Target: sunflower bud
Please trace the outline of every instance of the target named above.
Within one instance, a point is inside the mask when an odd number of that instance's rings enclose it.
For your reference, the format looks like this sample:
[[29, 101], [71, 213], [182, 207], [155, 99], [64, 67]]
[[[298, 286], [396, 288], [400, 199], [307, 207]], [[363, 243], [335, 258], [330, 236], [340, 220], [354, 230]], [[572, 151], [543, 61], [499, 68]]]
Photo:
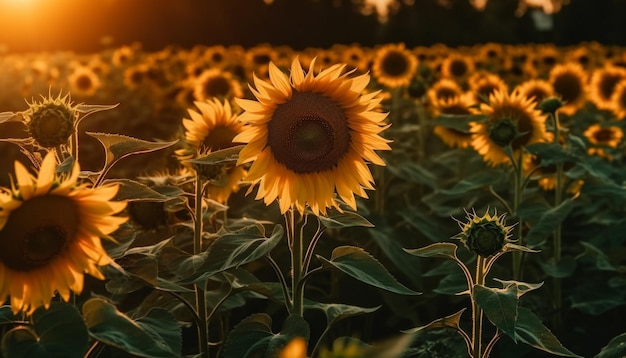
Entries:
[[78, 117], [78, 113], [69, 100], [69, 96], [61, 97], [54, 98], [50, 97], [44, 98], [42, 102], [33, 102], [29, 104], [29, 108], [25, 114], [28, 131], [32, 138], [41, 146], [47, 148], [51, 148], [65, 144], [74, 132], [74, 124]]
[[414, 79], [411, 83], [408, 88], [408, 93], [411, 98], [419, 98], [423, 97], [426, 93], [427, 89], [427, 85], [426, 84], [423, 80], [419, 79]]
[[147, 230], [156, 229], [159, 225], [164, 224], [167, 218], [167, 214], [164, 209], [164, 202], [160, 201], [131, 201], [128, 205], [129, 219], [130, 217], [131, 222], [135, 223], [142, 228]]
[[505, 147], [515, 140], [518, 136], [518, 130], [517, 125], [512, 119], [508, 118], [504, 118], [495, 122], [489, 129], [489, 137], [493, 142], [502, 147]]
[[550, 114], [554, 114], [558, 109], [562, 107], [564, 103], [563, 102], [560, 98], [556, 97], [551, 97], [545, 99], [539, 103], [538, 107], [543, 113]]
[[459, 222], [462, 232], [455, 237], [459, 238], [468, 249], [485, 258], [492, 256], [500, 252], [508, 241], [512, 226], [505, 226], [504, 221], [505, 215], [497, 216], [496, 212], [492, 217], [487, 210], [483, 216], [477, 216], [475, 212], [467, 213], [468, 223], [463, 223]]

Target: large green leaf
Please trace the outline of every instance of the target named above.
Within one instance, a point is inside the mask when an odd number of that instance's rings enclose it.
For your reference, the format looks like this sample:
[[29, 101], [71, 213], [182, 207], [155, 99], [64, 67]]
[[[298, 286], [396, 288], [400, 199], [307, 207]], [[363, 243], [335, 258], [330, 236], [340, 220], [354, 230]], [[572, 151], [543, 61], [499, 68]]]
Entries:
[[555, 355], [570, 357], [582, 357], [565, 348], [560, 342], [552, 333], [532, 311], [524, 307], [519, 307], [518, 312], [517, 323], [515, 333], [518, 340], [536, 348]]
[[182, 348], [181, 327], [174, 317], [167, 311], [161, 308], [154, 308], [148, 312], [146, 316], [134, 320], [122, 313], [112, 303], [100, 298], [92, 298], [83, 305], [83, 316], [92, 337], [107, 344], [114, 346], [132, 354], [142, 357], [180, 357]]
[[458, 260], [456, 253], [457, 245], [450, 243], [438, 242], [440, 243], [435, 243], [422, 248], [416, 249], [405, 249], [406, 252], [415, 256], [422, 257], [427, 257], [444, 258], [449, 259]]
[[518, 312], [518, 294], [517, 285], [510, 285], [502, 289], [488, 287], [480, 285], [474, 285], [473, 290], [473, 297], [475, 301], [480, 307], [491, 322], [500, 330], [517, 342], [516, 331], [516, 324]]
[[130, 179], [110, 179], [104, 181], [103, 184], [118, 184], [119, 188], [114, 200], [139, 200], [160, 201], [164, 201], [169, 198], [144, 184]]
[[525, 146], [525, 148], [528, 152], [536, 155], [540, 158], [542, 167], [553, 165], [558, 163], [573, 162], [577, 162], [578, 160], [577, 156], [573, 153], [565, 149], [561, 144], [553, 143], [535, 143]]
[[272, 320], [270, 316], [264, 313], [257, 313], [248, 317], [238, 324], [230, 333], [225, 343], [223, 357], [228, 358], [269, 357], [276, 357], [278, 353], [288, 342], [297, 337], [301, 337], [308, 341], [310, 333], [308, 324], [302, 317], [295, 315], [289, 316], [284, 322], [280, 332], [275, 335], [272, 331]]
[[524, 238], [526, 245], [532, 248], [540, 246], [551, 236], [553, 232], [565, 219], [573, 209], [573, 198], [568, 198], [559, 205], [544, 212], [541, 216], [537, 223], [534, 224]]
[[62, 303], [53, 303], [47, 310], [42, 307], [36, 310], [32, 316], [33, 326], [19, 326], [7, 332], [2, 339], [2, 351], [4, 357], [27, 358], [81, 358], [87, 350], [89, 336], [84, 322], [79, 312], [73, 305]]
[[419, 293], [408, 288], [397, 281], [387, 270], [384, 266], [364, 250], [358, 247], [350, 246], [343, 246], [333, 249], [330, 261], [319, 255], [316, 256], [327, 266], [334, 267], [360, 281], [379, 288], [395, 293], [409, 295], [418, 295]]
[[419, 289], [423, 285], [421, 265], [421, 260], [415, 256], [407, 255], [404, 249], [398, 241], [394, 239], [394, 235], [392, 228], [377, 226], [378, 227], [367, 231], [382, 250], [389, 260]]
[[273, 230], [270, 236], [266, 238], [263, 226], [259, 225], [253, 225], [237, 231], [222, 234], [211, 244], [205, 258], [205, 264], [200, 268], [197, 279], [202, 279], [228, 269], [238, 267], [242, 265], [256, 260], [268, 254], [280, 241], [283, 236], [284, 231], [281, 225], [275, 225]]
[[243, 149], [244, 145], [239, 145], [211, 152], [206, 155], [196, 158], [187, 161], [194, 164], [199, 165], [217, 166], [222, 165], [228, 163], [232, 163], [237, 161], [239, 156], [239, 152]]
[[623, 333], [613, 338], [604, 348], [603, 346], [602, 350], [593, 358], [622, 358], [626, 356], [626, 333]]
[[327, 216], [318, 216], [318, 218], [323, 225], [327, 228], [331, 228], [360, 227], [374, 227], [374, 225], [362, 216], [356, 212], [351, 210], [345, 210], [342, 212], [335, 210], [328, 210]]
[[407, 330], [402, 331], [408, 333], [418, 333], [428, 329], [451, 328], [461, 332], [460, 321], [461, 316], [466, 309], [464, 308], [454, 314], [450, 315], [443, 318], [437, 319], [424, 326], [417, 327]]
[[105, 164], [101, 175], [105, 175], [112, 166], [120, 160], [130, 155], [148, 153], [170, 147], [177, 143], [179, 141], [159, 142], [151, 142], [128, 136], [116, 134], [102, 133], [87, 132], [85, 133], [97, 139], [102, 144], [106, 151], [105, 158]]

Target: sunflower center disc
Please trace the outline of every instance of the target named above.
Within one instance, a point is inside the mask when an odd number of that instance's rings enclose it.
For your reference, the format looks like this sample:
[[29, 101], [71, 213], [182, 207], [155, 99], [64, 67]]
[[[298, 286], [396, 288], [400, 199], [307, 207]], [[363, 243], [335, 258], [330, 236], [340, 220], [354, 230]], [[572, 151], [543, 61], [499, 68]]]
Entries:
[[74, 240], [80, 224], [78, 206], [73, 200], [67, 197], [55, 195], [44, 195], [29, 199], [16, 209], [10, 213], [4, 228], [0, 232], [0, 261], [10, 269], [23, 272], [39, 268], [52, 261], [61, 254]]
[[513, 141], [516, 137], [518, 133], [516, 124], [510, 119], [503, 119], [496, 122], [489, 130], [489, 136], [492, 141], [501, 147], [505, 147]]
[[400, 76], [406, 72], [409, 65], [408, 60], [404, 54], [400, 52], [389, 52], [385, 57], [382, 63], [382, 67], [385, 73], [390, 76]]
[[23, 260], [34, 265], [38, 265], [45, 264], [57, 255], [64, 248], [67, 241], [67, 236], [62, 227], [51, 225], [46, 225], [35, 229], [28, 233], [24, 239], [22, 248]]
[[332, 169], [349, 149], [350, 135], [346, 117], [343, 111], [337, 103], [319, 93], [294, 91], [291, 99], [285, 103], [277, 106], [272, 119], [268, 124], [268, 145], [277, 161], [283, 164], [289, 169], [297, 173], [304, 173], [319, 172]]

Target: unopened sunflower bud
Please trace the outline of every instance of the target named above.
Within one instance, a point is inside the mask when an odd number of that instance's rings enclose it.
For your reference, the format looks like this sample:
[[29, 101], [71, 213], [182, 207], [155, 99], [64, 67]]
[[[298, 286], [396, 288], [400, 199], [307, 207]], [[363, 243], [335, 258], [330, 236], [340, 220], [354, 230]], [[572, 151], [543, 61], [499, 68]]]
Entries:
[[461, 240], [464, 245], [470, 250], [482, 257], [487, 258], [496, 254], [501, 251], [506, 243], [508, 242], [512, 226], [506, 226], [504, 222], [505, 215], [497, 216], [496, 212], [492, 217], [487, 210], [483, 216], [478, 216], [475, 212], [467, 213], [468, 222], [464, 223], [458, 221], [462, 231], [455, 237]]
[[423, 80], [419, 79], [414, 79], [410, 84], [408, 88], [408, 93], [411, 98], [419, 98], [423, 97], [426, 93], [427, 89], [427, 85], [426, 84]]
[[545, 99], [539, 103], [538, 107], [543, 113], [550, 114], [554, 114], [558, 109], [562, 107], [564, 103], [563, 102], [560, 98], [556, 97], [551, 97]]
[[78, 117], [78, 112], [69, 99], [69, 94], [64, 97], [59, 97], [55, 98], [49, 97], [45, 98], [40, 102], [35, 102], [29, 103], [29, 108], [25, 113], [26, 123], [29, 134], [40, 146], [47, 148], [51, 148], [68, 143], [69, 138], [74, 132], [74, 124]]

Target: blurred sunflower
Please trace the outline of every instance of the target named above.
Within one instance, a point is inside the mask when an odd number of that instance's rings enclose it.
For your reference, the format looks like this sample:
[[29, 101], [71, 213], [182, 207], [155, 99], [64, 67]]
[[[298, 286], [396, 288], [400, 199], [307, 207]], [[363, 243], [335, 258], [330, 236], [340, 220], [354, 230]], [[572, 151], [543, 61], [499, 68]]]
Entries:
[[443, 100], [460, 96], [464, 92], [460, 86], [457, 82], [452, 79], [447, 78], [443, 78], [432, 84], [426, 93], [430, 104], [436, 107], [436, 104]]
[[129, 89], [136, 90], [142, 87], [146, 84], [147, 80], [147, 74], [148, 68], [146, 64], [141, 63], [141, 64], [132, 65], [124, 69], [123, 74], [123, 82], [125, 86]]
[[611, 110], [614, 114], [617, 120], [623, 120], [626, 116], [626, 79], [625, 79], [616, 84], [614, 92], [611, 98], [611, 104], [612, 102]]
[[555, 45], [551, 44], [540, 44], [535, 46], [534, 51], [534, 55], [532, 61], [533, 66], [536, 71], [538, 76], [542, 77], [548, 74], [554, 66], [561, 62], [562, 53]]
[[272, 45], [266, 43], [253, 46], [245, 51], [245, 63], [247, 75], [246, 78], [252, 78], [252, 74], [253, 74], [261, 78], [267, 78], [268, 74], [268, 67], [270, 62], [276, 63], [277, 54]]
[[592, 71], [589, 87], [589, 101], [596, 105], [597, 108], [601, 110], [611, 110], [612, 106], [611, 98], [613, 96], [616, 85], [622, 80], [626, 78], [626, 69], [624, 68], [612, 66], [600, 67]]
[[599, 124], [593, 124], [586, 129], [583, 134], [587, 139], [591, 145], [588, 149], [588, 154], [595, 155], [611, 160], [614, 158], [607, 150], [617, 148], [623, 139], [624, 133], [620, 127], [613, 125], [608, 125], [604, 126]]
[[123, 67], [129, 65], [133, 60], [135, 56], [138, 51], [135, 47], [129, 46], [122, 46], [117, 48], [116, 48], [112, 55], [111, 60], [112, 64], [117, 67]]
[[39, 306], [48, 307], [56, 291], [64, 301], [70, 300], [70, 291], [78, 293], [82, 292], [85, 273], [100, 279], [104, 278], [98, 267], [113, 262], [101, 245], [101, 238], [114, 240], [108, 236], [128, 219], [113, 215], [125, 209], [126, 203], [109, 201], [116, 195], [118, 187], [114, 185], [91, 188], [76, 183], [80, 170], [77, 163], [69, 174], [59, 176], [55, 175], [56, 163], [54, 151], [50, 151], [43, 160], [37, 177], [32, 176], [22, 164], [15, 162], [15, 178], [11, 190], [0, 191], [0, 296], [3, 300], [10, 296], [11, 306], [14, 313], [23, 311], [30, 315]]
[[523, 82], [516, 86], [515, 90], [525, 97], [533, 100], [537, 103], [541, 103], [544, 99], [549, 98], [554, 96], [554, 90], [550, 82], [540, 79], [531, 79]]
[[587, 73], [581, 65], [577, 63], [571, 62], [570, 63], [558, 64], [553, 67], [549, 74], [549, 81], [554, 91], [554, 95], [559, 98], [565, 103], [560, 107], [559, 112], [568, 115], [572, 115], [584, 106], [587, 100], [587, 83], [588, 79]]
[[102, 84], [99, 77], [90, 67], [84, 66], [78, 66], [68, 75], [68, 80], [70, 88], [70, 92], [73, 96], [84, 98], [93, 96]]
[[220, 70], [215, 68], [204, 70], [194, 81], [194, 98], [198, 101], [204, 101], [211, 98], [230, 99], [234, 97], [243, 97], [243, 91], [240, 84], [229, 72]]
[[518, 156], [522, 147], [537, 142], [542, 142], [548, 140], [550, 136], [545, 127], [546, 116], [536, 109], [536, 102], [514, 91], [510, 94], [505, 91], [498, 90], [489, 96], [489, 104], [483, 104], [480, 109], [482, 113], [490, 117], [486, 121], [470, 123], [470, 130], [473, 134], [472, 146], [478, 153], [482, 155], [485, 161], [494, 166], [499, 164], [510, 163], [510, 158], [503, 149], [510, 144], [514, 158]]
[[501, 44], [495, 43], [488, 43], [477, 45], [473, 47], [472, 51], [475, 55], [476, 60], [475, 60], [477, 68], [493, 72], [499, 71], [505, 61], [505, 55], [504, 48]]
[[325, 214], [328, 207], [339, 207], [335, 195], [335, 191], [351, 208], [356, 209], [355, 193], [362, 197], [367, 197], [365, 189], [373, 190], [374, 181], [366, 162], [386, 165], [374, 150], [390, 150], [389, 141], [378, 135], [389, 126], [384, 123], [387, 114], [375, 110], [381, 100], [378, 91], [362, 95], [369, 81], [369, 74], [350, 78], [351, 72], [344, 72], [345, 64], [334, 65], [314, 75], [315, 59], [310, 65], [306, 74], [297, 56], [292, 62], [290, 76], [285, 75], [271, 62], [269, 67], [270, 77], [268, 82], [255, 77], [253, 92], [257, 100], [235, 99], [244, 111], [238, 119], [246, 125], [243, 132], [235, 137], [233, 141], [247, 143], [240, 153], [238, 164], [253, 162], [246, 179], [259, 186], [256, 199], [263, 199], [267, 206], [278, 199], [281, 213], [293, 207], [302, 212], [309, 206], [315, 215]]
[[445, 78], [449, 78], [454, 80], [458, 83], [462, 85], [466, 82], [468, 77], [474, 72], [475, 67], [473, 59], [470, 57], [457, 52], [453, 52], [441, 62], [441, 76]]
[[202, 55], [202, 58], [206, 60], [210, 65], [212, 67], [216, 68], [220, 68], [224, 65], [227, 58], [226, 49], [223, 45], [214, 45], [207, 48]]
[[508, 84], [499, 76], [497, 74], [484, 72], [476, 72], [471, 75], [468, 81], [469, 91], [473, 93], [475, 102], [481, 102], [486, 99], [493, 93], [497, 91], [508, 92]]
[[[461, 94], [463, 95], [442, 99], [434, 105], [436, 115], [444, 114], [459, 115], [467, 115], [475, 113], [470, 109], [473, 104], [471, 94], [467, 93]], [[434, 133], [448, 146], [452, 148], [468, 148], [472, 140], [472, 135], [471, 133], [440, 125], [435, 125], [433, 129]]]
[[[199, 111], [188, 109], [190, 118], [185, 118], [181, 121], [185, 129], [185, 142], [188, 147], [176, 152], [181, 160], [189, 159], [215, 151], [232, 147], [238, 144], [232, 140], [243, 130], [243, 126], [237, 119], [237, 114], [233, 112], [229, 102], [216, 99], [194, 102]], [[211, 181], [207, 188], [207, 195], [212, 199], [221, 203], [225, 203], [233, 192], [237, 192], [242, 179], [247, 173], [241, 165], [228, 168], [223, 168], [224, 172], [211, 175]]]
[[390, 44], [384, 45], [376, 49], [373, 56], [372, 71], [373, 77], [383, 86], [391, 88], [405, 87], [409, 85], [416, 72], [418, 65], [417, 59], [413, 53], [405, 48], [405, 44]]
[[366, 73], [368, 70], [370, 65], [369, 61], [370, 61], [369, 51], [366, 51], [364, 48], [357, 44], [352, 44], [354, 45], [347, 46], [340, 52], [341, 56], [340, 62], [345, 63], [348, 68], [356, 68], [358, 74]]

